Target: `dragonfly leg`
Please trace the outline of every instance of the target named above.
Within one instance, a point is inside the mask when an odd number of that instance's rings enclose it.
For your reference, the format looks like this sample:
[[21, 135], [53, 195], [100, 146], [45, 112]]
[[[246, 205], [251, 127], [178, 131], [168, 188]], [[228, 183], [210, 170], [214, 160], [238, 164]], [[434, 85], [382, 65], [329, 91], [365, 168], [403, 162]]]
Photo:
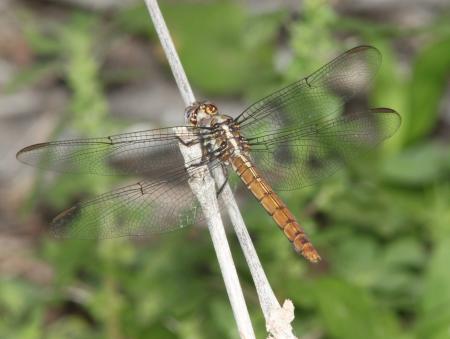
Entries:
[[224, 171], [225, 181], [222, 183], [217, 191], [217, 196], [219, 196], [222, 192], [225, 186], [228, 182], [227, 168], [226, 167], [222, 167], [223, 171]]
[[197, 139], [192, 139], [188, 141], [187, 141], [182, 138], [178, 136], [177, 137], [178, 141], [185, 146], [189, 147], [199, 142]]

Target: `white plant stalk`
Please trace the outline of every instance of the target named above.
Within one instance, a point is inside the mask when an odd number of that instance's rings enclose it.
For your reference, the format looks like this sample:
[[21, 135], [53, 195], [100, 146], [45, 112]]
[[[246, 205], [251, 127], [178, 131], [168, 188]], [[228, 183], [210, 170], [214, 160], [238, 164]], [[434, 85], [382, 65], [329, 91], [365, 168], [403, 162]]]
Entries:
[[[191, 188], [199, 201], [206, 219], [230, 301], [240, 336], [247, 339], [255, 338], [252, 326], [226, 236], [220, 214], [216, 195], [215, 182], [206, 166], [202, 170], [196, 169], [196, 175], [191, 178], [190, 183]], [[290, 324], [294, 318], [294, 307], [289, 300], [280, 306], [274, 294], [259, 260], [243, 219], [229, 185], [225, 184], [222, 194], [232, 223], [243, 251], [256, 287], [257, 293], [266, 322], [266, 328], [269, 334], [269, 338], [284, 339], [296, 338], [292, 332], [292, 328]], [[193, 93], [156, 0], [145, 0], [149, 12], [167, 58], [181, 95], [187, 108], [196, 101]], [[180, 143], [180, 150], [186, 162], [201, 155], [201, 149], [199, 145], [195, 145], [188, 147]], [[218, 183], [224, 181], [223, 174], [219, 168], [213, 174]]]
[[[258, 297], [264, 316], [266, 323], [266, 329], [269, 334], [269, 338], [275, 338], [292, 339], [297, 338], [293, 333], [291, 323], [294, 319], [294, 306], [290, 300], [285, 300], [282, 307], [278, 302], [263, 269], [240, 211], [231, 189], [227, 183], [222, 192], [222, 196], [225, 202], [230, 219], [242, 249], [251, 273], [257, 292]], [[216, 170], [213, 175], [220, 183], [224, 180], [223, 174], [220, 170]]]
[[[224, 281], [233, 312], [241, 338], [250, 339], [256, 338], [254, 332], [234, 263], [231, 254], [217, 202], [214, 179], [210, 175], [208, 168], [205, 165], [203, 169], [196, 168], [196, 173], [202, 173], [191, 178], [190, 183], [191, 188], [199, 201], [209, 229]], [[185, 103], [186, 107], [195, 102], [195, 98], [185, 73], [178, 56], [166, 25], [156, 0], [145, 0], [151, 17], [170, 65], [179, 89]], [[187, 147], [180, 143], [180, 150], [187, 163], [191, 159], [198, 158], [202, 151], [199, 145], [195, 145], [191, 147]]]

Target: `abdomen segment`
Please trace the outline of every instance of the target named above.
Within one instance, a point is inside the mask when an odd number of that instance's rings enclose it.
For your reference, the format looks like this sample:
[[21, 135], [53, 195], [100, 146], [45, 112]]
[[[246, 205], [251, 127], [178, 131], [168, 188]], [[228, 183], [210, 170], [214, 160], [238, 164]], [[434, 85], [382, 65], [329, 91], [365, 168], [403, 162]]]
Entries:
[[291, 242], [292, 242], [296, 251], [312, 262], [318, 262], [321, 258], [311, 243], [304, 231], [298, 223], [295, 218], [277, 194], [272, 189], [265, 179], [261, 176], [256, 168], [248, 158], [244, 155], [234, 156], [231, 160], [233, 168], [247, 187], [258, 200]]

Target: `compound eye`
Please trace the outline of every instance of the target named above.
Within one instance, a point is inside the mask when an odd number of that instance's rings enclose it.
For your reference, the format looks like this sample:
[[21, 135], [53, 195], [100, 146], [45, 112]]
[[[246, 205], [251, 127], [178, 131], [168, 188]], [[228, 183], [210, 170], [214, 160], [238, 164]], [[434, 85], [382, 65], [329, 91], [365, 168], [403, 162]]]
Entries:
[[215, 105], [211, 104], [207, 104], [205, 108], [205, 112], [210, 115], [213, 115], [217, 113], [217, 107]]

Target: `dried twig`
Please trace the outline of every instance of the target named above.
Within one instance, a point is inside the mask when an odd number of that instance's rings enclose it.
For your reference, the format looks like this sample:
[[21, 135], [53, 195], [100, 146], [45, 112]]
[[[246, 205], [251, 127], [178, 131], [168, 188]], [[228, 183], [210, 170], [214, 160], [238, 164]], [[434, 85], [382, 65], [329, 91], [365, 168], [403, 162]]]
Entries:
[[[201, 176], [195, 176], [190, 182], [191, 188], [199, 200], [204, 214], [206, 218], [218, 259], [239, 331], [242, 338], [255, 338], [245, 302], [224, 230], [218, 207], [215, 188], [215, 183], [206, 166]], [[229, 185], [227, 183], [222, 194], [233, 226], [238, 238], [251, 272], [265, 319], [270, 338], [284, 339], [295, 338], [290, 323], [294, 318], [293, 306], [290, 301], [285, 301], [283, 307], [280, 306], [271, 288], [260, 262], [240, 212]], [[163, 18], [156, 0], [145, 0], [149, 11], [177, 84], [186, 106], [190, 105], [195, 102], [195, 98]], [[199, 147], [186, 147], [180, 144], [180, 149], [187, 162], [202, 153]], [[213, 172], [216, 182], [224, 182], [223, 174], [219, 169]]]
[[[218, 260], [240, 335], [242, 338], [251, 339], [255, 337], [243, 294], [224, 229], [217, 202], [214, 180], [205, 165], [201, 176], [193, 177], [190, 181], [191, 188], [198, 199], [206, 219]], [[147, 6], [170, 65], [181, 94], [186, 106], [188, 106], [195, 102], [195, 98], [175, 49], [169, 33], [156, 0], [145, 0]], [[186, 147], [180, 143], [180, 149], [186, 161], [197, 158], [201, 153], [201, 149], [199, 145], [190, 147]]]

